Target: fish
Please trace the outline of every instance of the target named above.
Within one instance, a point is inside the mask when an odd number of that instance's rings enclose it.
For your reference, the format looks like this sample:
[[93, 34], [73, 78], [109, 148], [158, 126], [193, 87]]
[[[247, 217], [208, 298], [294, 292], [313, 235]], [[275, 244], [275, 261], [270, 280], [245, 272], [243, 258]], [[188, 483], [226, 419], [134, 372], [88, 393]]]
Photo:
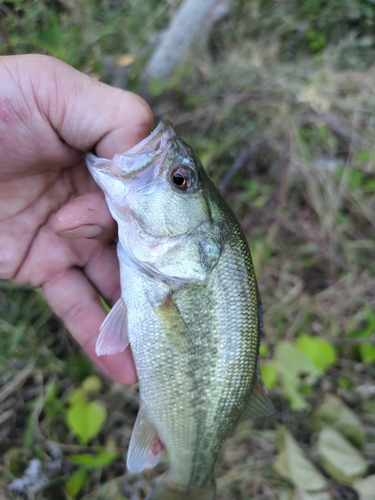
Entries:
[[213, 500], [216, 492], [214, 470], [225, 440], [242, 417], [272, 414], [273, 408], [260, 374], [258, 355], [262, 323], [262, 306], [249, 247], [240, 225], [231, 209], [205, 170], [193, 149], [176, 134], [170, 121], [161, 121], [150, 135], [130, 150], [111, 159], [98, 158], [92, 153], [87, 153], [86, 162], [90, 173], [104, 193], [109, 210], [118, 225], [118, 240], [117, 251], [120, 269], [121, 296], [102, 324], [96, 346], [97, 355], [110, 355], [123, 351], [130, 343], [139, 379], [140, 405], [128, 449], [127, 468], [131, 473], [155, 467], [166, 449], [169, 460], [169, 469], [148, 495], [146, 500]]

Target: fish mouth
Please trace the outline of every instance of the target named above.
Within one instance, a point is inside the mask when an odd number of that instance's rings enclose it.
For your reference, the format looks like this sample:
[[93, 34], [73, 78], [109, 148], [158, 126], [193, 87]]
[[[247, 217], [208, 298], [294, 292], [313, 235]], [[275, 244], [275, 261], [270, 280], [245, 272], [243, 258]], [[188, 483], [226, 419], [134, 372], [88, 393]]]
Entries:
[[167, 120], [161, 120], [158, 125], [151, 134], [129, 150], [123, 153], [115, 155], [111, 160], [97, 157], [92, 153], [86, 154], [86, 160], [89, 167], [101, 170], [117, 178], [128, 179], [133, 177], [147, 168], [152, 163], [156, 160], [161, 166], [176, 136], [175, 132], [171, 123]]
[[131, 149], [123, 155], [132, 155], [141, 153], [144, 154], [149, 152], [158, 151], [163, 151], [172, 141], [176, 136], [173, 126], [171, 122], [163, 119], [159, 123], [152, 133]]

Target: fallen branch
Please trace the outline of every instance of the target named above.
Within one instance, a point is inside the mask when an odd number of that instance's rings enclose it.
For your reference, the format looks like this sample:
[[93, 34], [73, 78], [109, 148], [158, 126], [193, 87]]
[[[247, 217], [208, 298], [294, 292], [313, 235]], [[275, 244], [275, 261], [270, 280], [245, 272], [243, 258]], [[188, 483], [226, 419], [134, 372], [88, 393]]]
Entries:
[[209, 31], [215, 19], [210, 15], [219, 0], [185, 0], [175, 14], [169, 26], [155, 50], [150, 60], [147, 65], [143, 75], [143, 85], [147, 86], [149, 81], [163, 79], [169, 77], [182, 60], [193, 40], [202, 36], [203, 33]]

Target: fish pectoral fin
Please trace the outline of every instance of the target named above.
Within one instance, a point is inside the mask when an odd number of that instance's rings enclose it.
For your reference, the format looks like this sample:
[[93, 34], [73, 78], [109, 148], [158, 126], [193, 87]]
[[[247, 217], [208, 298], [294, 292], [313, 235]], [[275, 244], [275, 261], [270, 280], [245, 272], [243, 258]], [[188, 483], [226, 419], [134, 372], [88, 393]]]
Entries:
[[147, 412], [141, 404], [133, 430], [129, 446], [127, 457], [127, 467], [130, 472], [139, 472], [147, 468], [154, 468], [159, 462], [165, 449], [164, 445], [160, 439], [156, 429], [152, 423]]
[[274, 407], [268, 396], [268, 392], [266, 388], [262, 379], [259, 371], [257, 371], [255, 384], [251, 393], [250, 399], [247, 405], [244, 410], [241, 420], [249, 418], [253, 418], [259, 416], [263, 416], [272, 415], [274, 412]]
[[95, 348], [97, 356], [114, 354], [125, 350], [129, 343], [127, 319], [127, 311], [126, 306], [122, 298], [120, 297], [105, 319], [100, 328], [100, 333], [96, 343], [96, 348]]

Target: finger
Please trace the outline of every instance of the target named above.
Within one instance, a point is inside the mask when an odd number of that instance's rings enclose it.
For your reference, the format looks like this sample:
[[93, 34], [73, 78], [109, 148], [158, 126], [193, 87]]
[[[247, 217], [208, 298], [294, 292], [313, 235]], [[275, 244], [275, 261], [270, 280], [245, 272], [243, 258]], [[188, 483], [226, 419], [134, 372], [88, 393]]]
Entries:
[[77, 238], [92, 238], [111, 241], [115, 239], [117, 235], [117, 225], [111, 216], [101, 190], [96, 192], [86, 194], [74, 199], [60, 209], [56, 214], [53, 220], [52, 226], [53, 230], [58, 236], [70, 239]]
[[117, 257], [116, 244], [114, 243], [103, 245], [103, 248], [101, 252], [96, 254], [94, 258], [90, 259], [83, 269], [89, 279], [97, 289], [101, 295], [110, 306], [113, 306], [119, 298], [121, 293], [120, 286], [120, 281], [119, 262]]
[[95, 346], [100, 327], [105, 317], [105, 312], [101, 306], [96, 292], [91, 284], [79, 269], [70, 269], [65, 273], [47, 281], [43, 286], [44, 295], [52, 308], [63, 321], [78, 343], [82, 346], [93, 361], [106, 375], [115, 380], [125, 384], [134, 383], [137, 379], [136, 371], [130, 348], [127, 348], [124, 352], [109, 356], [96, 357]]
[[149, 134], [153, 121], [152, 113], [146, 102], [135, 94], [111, 87], [95, 80], [60, 61], [47, 56], [33, 55], [24, 55], [22, 61], [22, 70], [33, 74], [32, 84], [40, 108], [52, 126], [66, 143], [81, 151], [87, 151], [95, 148], [98, 156], [112, 158], [114, 154], [123, 152], [132, 147]]

